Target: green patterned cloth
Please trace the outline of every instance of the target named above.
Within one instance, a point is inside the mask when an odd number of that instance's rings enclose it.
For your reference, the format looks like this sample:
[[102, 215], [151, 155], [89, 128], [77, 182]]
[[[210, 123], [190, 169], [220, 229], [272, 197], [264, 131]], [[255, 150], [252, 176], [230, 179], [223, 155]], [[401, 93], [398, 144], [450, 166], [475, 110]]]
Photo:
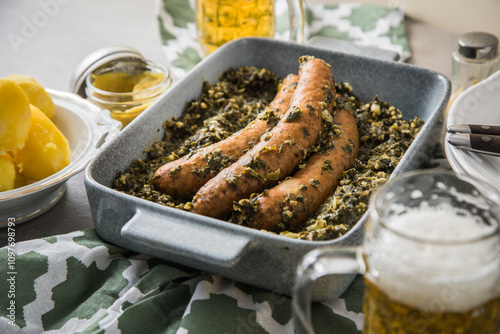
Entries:
[[[399, 53], [402, 60], [407, 60], [411, 55], [407, 39], [404, 18], [404, 11], [400, 8], [390, 8], [358, 3], [338, 3], [334, 4], [323, 4], [307, 7], [306, 16], [309, 29], [309, 37], [322, 36], [355, 43], [360, 45], [377, 47]], [[157, 0], [157, 6], [158, 18], [161, 37], [165, 52], [170, 65], [170, 69], [174, 78], [180, 78], [203, 58], [201, 48], [196, 38], [196, 28], [193, 22], [194, 12], [194, 0]], [[276, 0], [276, 10], [277, 30], [275, 38], [288, 41], [288, 14], [286, 0]]]
[[[294, 333], [290, 298], [257, 288], [139, 254], [108, 244], [100, 239], [94, 229], [90, 229], [52, 237], [23, 242], [0, 249], [0, 333], [174, 333], [201, 333], [205, 334], [246, 333]], [[399, 53], [404, 61], [410, 56], [405, 30], [403, 10], [397, 8], [391, 9], [354, 3], [340, 3], [335, 5], [320, 5], [308, 8], [308, 22], [311, 36], [324, 36], [388, 49]], [[180, 78], [201, 59], [201, 50], [195, 38], [193, 3], [186, 0], [157, 0], [159, 26], [163, 45], [175, 78]], [[361, 332], [363, 321], [362, 306], [363, 281], [358, 276], [343, 296], [321, 303], [313, 303], [313, 320], [317, 333], [353, 334]], [[277, 0], [278, 33], [275, 38], [288, 39], [286, 0]]]
[[[131, 333], [196, 333], [211, 334], [240, 333], [293, 333], [291, 299], [271, 292], [132, 252], [106, 243], [99, 238], [94, 229], [90, 229], [52, 237], [17, 243], [13, 248], [8, 246], [0, 249], [1, 280], [0, 293], [0, 333]], [[321, 303], [313, 303], [313, 320], [319, 333], [359, 333], [363, 320], [361, 305], [363, 286], [362, 280], [357, 278], [344, 296]]]

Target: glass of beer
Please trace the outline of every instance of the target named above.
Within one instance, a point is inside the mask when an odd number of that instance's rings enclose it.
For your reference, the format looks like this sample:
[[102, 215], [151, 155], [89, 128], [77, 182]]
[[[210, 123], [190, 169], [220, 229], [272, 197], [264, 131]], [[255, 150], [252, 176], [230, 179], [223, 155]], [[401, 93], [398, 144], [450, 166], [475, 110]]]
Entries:
[[[203, 50], [206, 55], [212, 52], [220, 46], [227, 42], [237, 38], [253, 36], [273, 38], [275, 34], [275, 0], [196, 0], [196, 10], [195, 19], [198, 37]], [[304, 43], [306, 38], [306, 32], [304, 6], [303, 0], [287, 0], [290, 20], [290, 40], [300, 43]]]
[[365, 316], [363, 334], [378, 333], [440, 333], [483, 334], [500, 333], [500, 195], [498, 190], [471, 177], [461, 176], [442, 170], [423, 170], [403, 174], [384, 185], [370, 198], [369, 214], [362, 246], [348, 248], [321, 248], [308, 253], [299, 267], [293, 299], [294, 315], [297, 330], [309, 333], [314, 332], [310, 319], [311, 292], [314, 281], [320, 277], [332, 274], [360, 273], [364, 275], [365, 291], [363, 306]]

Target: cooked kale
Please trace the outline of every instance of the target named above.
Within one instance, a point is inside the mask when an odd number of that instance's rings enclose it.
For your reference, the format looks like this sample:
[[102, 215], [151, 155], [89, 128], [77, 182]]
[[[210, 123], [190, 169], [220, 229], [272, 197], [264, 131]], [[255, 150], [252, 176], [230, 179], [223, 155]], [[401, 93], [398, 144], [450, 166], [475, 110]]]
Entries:
[[[202, 95], [198, 100], [188, 102], [181, 117], [168, 120], [163, 124], [164, 138], [146, 150], [147, 158], [134, 161], [127, 171], [119, 173], [114, 182], [114, 189], [160, 204], [184, 210], [191, 209], [191, 203], [185, 199], [173, 198], [158, 191], [150, 182], [153, 172], [162, 165], [180, 157], [193, 154], [198, 149], [224, 139], [243, 128], [264, 111], [277, 93], [279, 78], [269, 70], [252, 67], [242, 67], [225, 72], [214, 85], [203, 82]], [[337, 108], [344, 108], [356, 115], [360, 141], [358, 157], [353, 167], [345, 171], [338, 187], [311, 217], [300, 230], [280, 232], [284, 236], [309, 240], [327, 240], [339, 237], [346, 233], [366, 211], [371, 193], [386, 181], [421, 128], [423, 121], [417, 118], [405, 121], [402, 112], [377, 97], [367, 103], [360, 101], [352, 92], [352, 87], [347, 83], [340, 82], [336, 86], [337, 95], [336, 102]], [[317, 144], [304, 154], [306, 157], [313, 153], [321, 152], [332, 147], [332, 142], [323, 140], [340, 131], [338, 125], [325, 121], [325, 130]], [[215, 173], [231, 164], [235, 160], [216, 152], [207, 158], [210, 162], [208, 168], [197, 171], [201, 175], [207, 173]], [[235, 223], [241, 223], [238, 219], [238, 210], [252, 210], [251, 198], [244, 206], [235, 207], [235, 212], [229, 221]], [[293, 216], [293, 203], [301, 200], [301, 194], [291, 196], [287, 214]], [[277, 117], [271, 109], [260, 116], [265, 118], [270, 122], [277, 123]], [[253, 176], [253, 169], [260, 167], [258, 159], [254, 159], [245, 171]], [[277, 170], [267, 174], [266, 179], [275, 180], [281, 171]], [[293, 142], [287, 142], [278, 147], [267, 147], [263, 150], [281, 150], [285, 144], [293, 145]], [[288, 122], [301, 115], [300, 109], [289, 117]], [[331, 161], [325, 160], [323, 169], [331, 168]], [[319, 187], [317, 180], [311, 179], [310, 186]], [[266, 140], [266, 134], [261, 139]]]

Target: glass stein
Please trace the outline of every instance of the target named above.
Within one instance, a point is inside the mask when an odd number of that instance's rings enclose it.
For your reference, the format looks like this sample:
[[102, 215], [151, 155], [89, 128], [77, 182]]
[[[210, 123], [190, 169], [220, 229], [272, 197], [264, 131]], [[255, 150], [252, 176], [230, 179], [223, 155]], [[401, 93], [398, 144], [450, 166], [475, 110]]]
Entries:
[[[207, 55], [219, 47], [229, 41], [242, 37], [264, 37], [273, 38], [275, 34], [275, 0], [196, 0], [196, 10], [195, 17], [198, 39], [205, 54]], [[302, 44], [307, 40], [307, 36], [305, 17], [304, 0], [287, 0], [288, 9], [290, 21], [290, 40]]]
[[500, 194], [497, 190], [470, 177], [460, 176], [448, 171], [428, 170], [407, 173], [390, 181], [376, 192], [370, 200], [369, 218], [365, 230], [363, 245], [351, 248], [320, 248], [307, 254], [299, 267], [293, 298], [294, 317], [297, 333], [315, 333], [311, 321], [311, 293], [314, 281], [324, 275], [360, 273], [364, 275], [365, 289], [363, 308], [365, 317], [363, 333], [439, 333], [484, 334], [499, 333], [500, 327]]

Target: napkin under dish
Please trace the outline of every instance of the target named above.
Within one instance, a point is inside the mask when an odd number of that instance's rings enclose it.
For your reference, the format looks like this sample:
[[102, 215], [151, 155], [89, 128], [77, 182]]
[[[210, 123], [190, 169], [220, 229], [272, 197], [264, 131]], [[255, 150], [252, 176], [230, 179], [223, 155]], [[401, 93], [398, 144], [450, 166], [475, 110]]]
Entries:
[[[3, 283], [0, 287], [0, 333], [74, 333], [97, 334], [179, 334], [270, 333], [274, 334], [294, 332], [290, 298], [261, 289], [134, 252], [107, 243], [99, 237], [94, 228], [50, 237], [21, 242], [0, 249], [0, 263], [4, 265], [0, 277]], [[359, 275], [344, 295], [322, 303], [312, 303], [315, 327], [325, 331], [333, 329], [339, 334], [360, 334], [364, 317], [362, 311], [363, 282]]]

